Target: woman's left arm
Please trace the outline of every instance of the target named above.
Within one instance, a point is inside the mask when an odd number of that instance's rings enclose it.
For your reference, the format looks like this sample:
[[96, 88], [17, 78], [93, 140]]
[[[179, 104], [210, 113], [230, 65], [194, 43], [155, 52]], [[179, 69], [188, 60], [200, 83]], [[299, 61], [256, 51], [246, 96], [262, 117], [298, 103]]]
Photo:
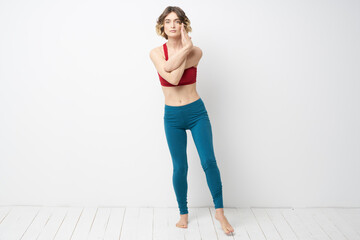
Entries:
[[192, 54], [188, 56], [186, 64], [185, 69], [198, 65], [199, 62], [202, 57], [202, 50], [198, 47], [194, 47], [194, 49], [193, 54]]

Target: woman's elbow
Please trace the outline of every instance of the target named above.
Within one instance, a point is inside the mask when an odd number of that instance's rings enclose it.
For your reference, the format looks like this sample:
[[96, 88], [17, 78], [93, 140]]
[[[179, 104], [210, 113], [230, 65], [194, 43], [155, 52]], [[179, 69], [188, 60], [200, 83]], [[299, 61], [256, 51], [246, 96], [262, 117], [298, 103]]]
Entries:
[[171, 72], [167, 63], [167, 61], [163, 66], [164, 71], [169, 73], [170, 72]]

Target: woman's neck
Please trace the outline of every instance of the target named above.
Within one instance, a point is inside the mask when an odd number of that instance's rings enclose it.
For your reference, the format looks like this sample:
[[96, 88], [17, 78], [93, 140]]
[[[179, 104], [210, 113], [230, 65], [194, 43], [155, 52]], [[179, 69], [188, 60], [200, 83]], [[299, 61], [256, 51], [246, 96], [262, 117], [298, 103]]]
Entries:
[[169, 38], [167, 43], [166, 43], [168, 48], [169, 46], [170, 48], [175, 50], [175, 51], [179, 50], [183, 47], [182, 44], [181, 39], [179, 38], [173, 39], [175, 38]]

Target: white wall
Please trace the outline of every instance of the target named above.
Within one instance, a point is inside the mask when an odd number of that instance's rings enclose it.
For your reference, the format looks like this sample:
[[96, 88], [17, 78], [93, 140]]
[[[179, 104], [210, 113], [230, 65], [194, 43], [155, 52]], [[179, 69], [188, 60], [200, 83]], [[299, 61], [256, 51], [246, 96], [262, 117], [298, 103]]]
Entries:
[[[0, 205], [16, 204], [33, 205], [88, 205], [177, 207], [176, 200], [172, 185], [172, 165], [163, 127], [164, 98], [156, 71], [149, 57], [149, 50], [167, 41], [155, 34], [156, 19], [168, 5], [181, 6], [192, 22], [193, 31], [190, 35], [194, 44], [204, 51], [198, 69], [197, 90], [205, 103], [212, 124], [215, 153], [222, 177], [224, 202], [225, 207], [258, 206], [360, 206], [360, 125], [359, 69], [360, 61], [360, 1], [279, 1], [180, 1], [145, 1], [132, 3], [115, 1], [22, 1], [0, 1]], [[188, 194], [189, 207], [214, 206], [190, 131], [188, 130], [189, 189]]]

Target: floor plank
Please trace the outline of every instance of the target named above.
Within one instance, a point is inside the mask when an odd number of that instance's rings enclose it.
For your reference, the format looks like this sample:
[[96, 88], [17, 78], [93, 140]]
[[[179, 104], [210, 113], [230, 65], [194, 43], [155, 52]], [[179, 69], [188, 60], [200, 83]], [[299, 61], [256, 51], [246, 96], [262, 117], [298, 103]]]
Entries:
[[298, 239], [295, 233], [292, 228], [286, 220], [281, 212], [281, 209], [277, 208], [267, 208], [266, 211], [268, 215], [278, 232], [282, 239], [291, 240], [298, 240]]
[[295, 212], [295, 210], [291, 208], [292, 209], [281, 209], [280, 211], [283, 216], [285, 220], [288, 224], [298, 239], [309, 240], [311, 239], [311, 234], [307, 227]]
[[68, 209], [67, 207], [51, 207], [54, 208], [50, 211], [52, 211], [51, 215], [40, 233], [37, 239], [38, 240], [45, 240], [54, 239], [60, 228], [66, 216]]
[[108, 224], [106, 230], [104, 238], [104, 240], [119, 240], [121, 232], [124, 219], [125, 212], [125, 208], [111, 208], [111, 210]]
[[73, 233], [72, 234], [71, 240], [80, 240], [87, 239], [87, 238], [92, 227], [92, 224], [94, 221], [95, 216], [97, 208], [95, 207], [84, 207], [81, 212], [77, 222], [76, 221], [76, 226]]
[[71, 239], [81, 215], [83, 208], [81, 207], [69, 207], [65, 218], [59, 230], [54, 239], [55, 240]]
[[342, 216], [347, 223], [360, 235], [360, 209], [338, 208], [340, 209], [336, 209], [337, 213]]
[[41, 207], [35, 217], [33, 221], [27, 230], [22, 237], [21, 240], [34, 240], [38, 238], [45, 227], [45, 226], [49, 220], [52, 214], [55, 209], [52, 207]]
[[218, 238], [209, 208], [197, 208], [197, 210], [195, 213], [197, 218], [199, 230], [200, 236], [201, 234], [202, 239], [217, 240]]
[[24, 234], [34, 219], [39, 210], [39, 207], [17, 206], [11, 209], [11, 210], [3, 220], [0, 225], [0, 239], [8, 240], [15, 239], [20, 239]]
[[314, 212], [313, 216], [316, 221], [317, 221], [324, 231], [325, 232], [326, 232], [331, 239], [341, 240], [345, 240], [346, 238], [344, 234], [340, 232], [338, 228], [328, 219], [322, 211], [321, 208], [315, 208], [310, 210]]
[[263, 208], [253, 208], [251, 209], [256, 219], [266, 238], [266, 239], [281, 240], [281, 237], [278, 232], [268, 215], [265, 209]]
[[360, 235], [353, 229], [352, 224], [349, 224], [335, 209], [331, 208], [323, 208], [325, 209], [321, 209], [321, 210], [325, 215], [341, 233], [348, 239], [354, 240], [358, 240], [360, 239]]
[[318, 240], [331, 240], [330, 238], [317, 222], [315, 220], [313, 216], [313, 212], [312, 209], [297, 208], [299, 209], [295, 209], [295, 212], [302, 222], [306, 227], [310, 233], [311, 237], [311, 239]]

